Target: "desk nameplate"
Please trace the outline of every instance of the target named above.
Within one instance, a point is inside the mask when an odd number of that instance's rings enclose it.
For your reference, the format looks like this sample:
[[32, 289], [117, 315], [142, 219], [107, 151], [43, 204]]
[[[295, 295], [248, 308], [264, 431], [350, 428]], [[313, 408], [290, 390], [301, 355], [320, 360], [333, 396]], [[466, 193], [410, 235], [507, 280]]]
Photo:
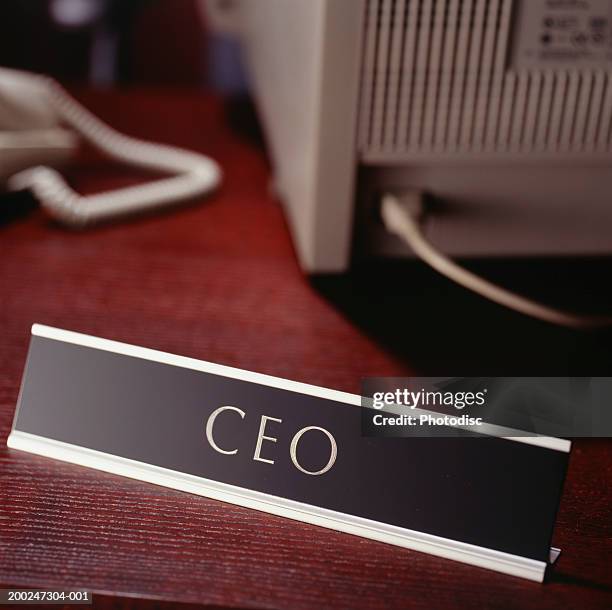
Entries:
[[358, 396], [35, 324], [34, 328], [9, 447], [196, 494], [541, 582], [551, 556], [550, 543], [568, 458], [568, 443], [549, 438], [525, 441], [498, 437], [411, 439], [366, 438], [361, 435], [361, 400]]

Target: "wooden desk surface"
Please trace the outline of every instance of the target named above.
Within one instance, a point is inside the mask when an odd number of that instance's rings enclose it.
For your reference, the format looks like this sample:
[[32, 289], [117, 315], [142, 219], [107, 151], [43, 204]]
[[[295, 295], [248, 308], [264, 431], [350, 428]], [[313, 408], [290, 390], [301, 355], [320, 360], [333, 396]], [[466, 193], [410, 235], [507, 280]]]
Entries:
[[[357, 393], [362, 376], [404, 374], [414, 370], [432, 374], [610, 374], [610, 336], [581, 336], [530, 322], [486, 303], [413, 265], [401, 276], [409, 285], [382, 293], [372, 291], [382, 274], [366, 270], [348, 277], [310, 282], [299, 272], [281, 210], [269, 194], [270, 173], [261, 150], [230, 130], [219, 101], [190, 93], [83, 94], [84, 101], [97, 113], [125, 132], [199, 149], [217, 158], [226, 173], [222, 189], [207, 201], [167, 214], [79, 233], [58, 228], [39, 211], [0, 228], [0, 583], [13, 586], [82, 587], [121, 598], [99, 598], [105, 607], [147, 607], [140, 599], [177, 601], [223, 607], [274, 608], [612, 608], [612, 449], [609, 441], [577, 441], [573, 452], [554, 542], [565, 550], [549, 583], [540, 585], [171, 490], [7, 450], [5, 443], [14, 412], [31, 323], [38, 322]], [[82, 191], [94, 191], [131, 180], [135, 175], [88, 160], [70, 174], [73, 182]]]

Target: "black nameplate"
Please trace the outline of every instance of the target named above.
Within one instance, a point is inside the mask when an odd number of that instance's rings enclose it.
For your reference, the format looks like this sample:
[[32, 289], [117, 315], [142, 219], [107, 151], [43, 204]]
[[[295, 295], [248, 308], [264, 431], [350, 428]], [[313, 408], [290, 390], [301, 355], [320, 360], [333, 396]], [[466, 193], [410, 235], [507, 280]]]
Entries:
[[8, 441], [10, 447], [182, 490], [539, 581], [550, 559], [552, 532], [568, 459], [569, 442], [546, 437], [531, 438], [469, 437], [396, 439], [362, 437], [361, 428], [361, 397], [43, 326], [34, 325], [14, 426]]

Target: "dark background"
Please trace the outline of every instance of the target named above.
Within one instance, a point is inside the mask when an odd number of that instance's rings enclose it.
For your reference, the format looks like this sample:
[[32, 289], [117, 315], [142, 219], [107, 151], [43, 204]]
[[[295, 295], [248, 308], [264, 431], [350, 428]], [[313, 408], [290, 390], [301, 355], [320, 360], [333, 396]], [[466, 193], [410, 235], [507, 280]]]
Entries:
[[[80, 2], [74, 3], [50, 0], [3, 0], [0, 10], [0, 65], [49, 74], [69, 84], [95, 83], [97, 73], [101, 71], [112, 75], [110, 82], [103, 84], [189, 86], [206, 84], [207, 62], [207, 46], [202, 13], [194, 0], [83, 0], [83, 5], [90, 10], [81, 17]], [[97, 41], [105, 35], [115, 39], [114, 55], [108, 52], [96, 55], [94, 50]]]

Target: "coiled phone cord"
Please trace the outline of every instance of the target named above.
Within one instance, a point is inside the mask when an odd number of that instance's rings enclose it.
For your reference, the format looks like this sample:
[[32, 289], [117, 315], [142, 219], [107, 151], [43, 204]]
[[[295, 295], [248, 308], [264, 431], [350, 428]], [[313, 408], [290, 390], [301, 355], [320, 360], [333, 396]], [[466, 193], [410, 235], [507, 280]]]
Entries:
[[60, 120], [73, 129], [95, 148], [110, 158], [135, 167], [174, 175], [141, 185], [132, 186], [108, 192], [86, 196], [81, 196], [70, 187], [58, 172], [50, 168], [39, 166], [22, 171], [9, 178], [8, 187], [12, 190], [30, 189], [41, 204], [53, 216], [65, 224], [76, 226], [82, 226], [122, 216], [163, 207], [208, 193], [218, 185], [221, 179], [221, 170], [214, 161], [202, 155], [170, 146], [151, 143], [124, 135], [104, 123], [75, 100], [55, 80], [39, 75], [44, 85], [49, 97], [48, 101]]

